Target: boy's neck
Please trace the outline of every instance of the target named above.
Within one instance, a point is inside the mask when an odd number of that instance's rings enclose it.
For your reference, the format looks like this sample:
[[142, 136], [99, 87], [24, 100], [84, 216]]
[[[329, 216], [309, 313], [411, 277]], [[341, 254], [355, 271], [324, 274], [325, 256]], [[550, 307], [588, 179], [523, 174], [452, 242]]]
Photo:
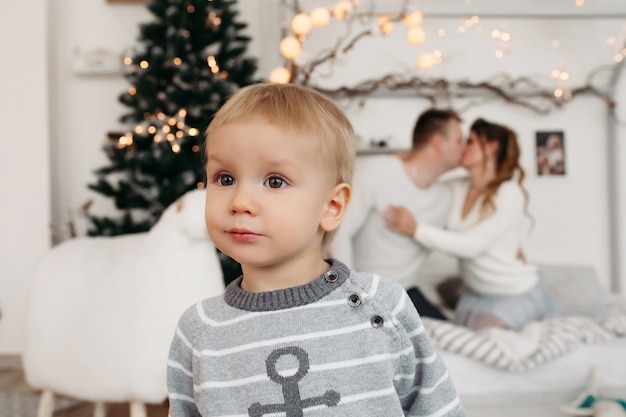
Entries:
[[330, 265], [320, 256], [319, 259], [309, 259], [303, 258], [265, 267], [260, 267], [242, 264], [243, 280], [241, 284], [241, 288], [246, 291], [255, 293], [275, 291], [308, 284], [316, 279], [328, 270]]

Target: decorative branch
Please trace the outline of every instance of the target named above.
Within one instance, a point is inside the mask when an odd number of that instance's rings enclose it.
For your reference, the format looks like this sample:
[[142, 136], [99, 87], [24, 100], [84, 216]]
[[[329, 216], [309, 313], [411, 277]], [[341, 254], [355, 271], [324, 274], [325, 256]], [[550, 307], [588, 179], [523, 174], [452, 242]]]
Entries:
[[616, 105], [612, 97], [607, 93], [592, 85], [590, 79], [589, 84], [571, 89], [568, 99], [555, 97], [552, 91], [541, 87], [528, 77], [519, 77], [514, 79], [506, 74], [498, 75], [488, 80], [474, 82], [467, 80], [452, 81], [444, 78], [424, 78], [417, 76], [407, 78], [401, 75], [389, 74], [376, 79], [362, 81], [353, 86], [342, 86], [334, 88], [327, 88], [311, 85], [311, 87], [329, 96], [340, 99], [364, 98], [377, 94], [386, 95], [392, 92], [401, 92], [428, 100], [434, 107], [440, 100], [466, 99], [480, 97], [484, 101], [499, 99], [511, 104], [526, 108], [540, 115], [544, 115], [556, 108], [560, 108], [576, 97], [583, 95], [593, 95], [605, 101], [609, 109], [613, 109]]
[[[361, 99], [361, 104], [367, 98], [373, 95], [386, 95], [400, 93], [407, 96], [414, 96], [428, 100], [434, 106], [443, 101], [452, 101], [460, 99], [472, 100], [471, 106], [478, 101], [483, 102], [499, 99], [511, 104], [525, 108], [541, 115], [549, 114], [552, 110], [562, 107], [577, 97], [585, 95], [595, 96], [604, 101], [613, 116], [616, 105], [611, 93], [594, 85], [595, 78], [601, 73], [609, 71], [622, 71], [622, 63], [611, 65], [605, 65], [595, 69], [588, 75], [586, 84], [563, 91], [540, 85], [529, 77], [523, 76], [514, 79], [508, 74], [498, 74], [483, 81], [451, 80], [440, 78], [431, 78], [396, 73], [383, 75], [378, 78], [361, 81], [352, 86], [344, 85], [333, 89], [311, 84], [311, 79], [317, 69], [323, 64], [327, 64], [332, 72], [338, 58], [345, 55], [363, 39], [377, 34], [374, 29], [365, 29], [353, 35], [352, 27], [355, 22], [371, 27], [373, 22], [377, 20], [381, 33], [384, 33], [384, 23], [401, 21], [413, 15], [408, 9], [408, 0], [405, 0], [400, 11], [393, 14], [379, 14], [372, 8], [366, 11], [358, 11], [353, 8], [343, 19], [346, 29], [333, 46], [320, 52], [307, 63], [297, 65], [293, 59], [287, 62], [291, 75], [290, 82], [310, 87], [335, 98], [352, 99]], [[294, 14], [302, 13], [299, 2], [294, 0], [291, 7]], [[298, 39], [303, 42], [304, 36]]]

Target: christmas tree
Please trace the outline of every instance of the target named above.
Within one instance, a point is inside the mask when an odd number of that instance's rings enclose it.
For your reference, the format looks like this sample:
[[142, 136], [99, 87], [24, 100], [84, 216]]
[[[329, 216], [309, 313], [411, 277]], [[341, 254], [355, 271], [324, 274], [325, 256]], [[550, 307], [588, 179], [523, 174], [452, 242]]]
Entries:
[[[112, 217], [89, 215], [90, 225], [88, 233], [92, 236], [109, 236], [147, 231], [157, 221], [164, 210], [180, 196], [191, 189], [204, 186], [205, 172], [203, 157], [204, 141], [203, 134], [214, 114], [229, 96], [240, 87], [253, 83], [253, 75], [257, 68], [256, 60], [245, 56], [250, 38], [241, 32], [248, 26], [237, 20], [236, 0], [152, 0], [147, 7], [157, 19], [140, 26], [139, 39], [132, 52], [124, 61], [126, 69], [125, 77], [131, 85], [118, 99], [131, 109], [119, 119], [130, 128], [128, 132], [110, 133], [104, 148], [110, 163], [96, 171], [97, 181], [87, 186], [98, 193], [113, 199], [120, 214]], [[225, 268], [233, 267], [226, 262]]]

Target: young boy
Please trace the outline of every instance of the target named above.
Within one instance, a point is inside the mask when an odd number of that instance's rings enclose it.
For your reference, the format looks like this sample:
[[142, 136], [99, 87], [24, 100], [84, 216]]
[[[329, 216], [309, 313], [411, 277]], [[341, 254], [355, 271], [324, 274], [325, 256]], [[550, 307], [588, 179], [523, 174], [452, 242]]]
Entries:
[[465, 416], [443, 361], [437, 355], [408, 296], [400, 285], [373, 274], [350, 271], [343, 263], [323, 256], [334, 231], [338, 228], [350, 198], [350, 184], [355, 154], [354, 132], [348, 119], [332, 101], [317, 92], [293, 85], [259, 84], [240, 89], [217, 113], [206, 133], [207, 168], [206, 227], [216, 246], [241, 264], [243, 275], [226, 288], [224, 295], [202, 301], [189, 309], [182, 315], [171, 347], [168, 371], [170, 416], [288, 417], [317, 416]]

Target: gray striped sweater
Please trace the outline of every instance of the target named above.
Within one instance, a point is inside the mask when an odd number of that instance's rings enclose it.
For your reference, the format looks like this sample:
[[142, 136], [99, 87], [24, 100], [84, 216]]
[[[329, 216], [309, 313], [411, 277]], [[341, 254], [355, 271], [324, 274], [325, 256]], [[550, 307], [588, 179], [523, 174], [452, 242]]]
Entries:
[[172, 342], [168, 364], [169, 417], [195, 416], [250, 417], [357, 416], [361, 417], [440, 416], [466, 416], [444, 364], [435, 351], [414, 307], [403, 288], [397, 283], [372, 274], [351, 271], [339, 261], [333, 261], [330, 270], [308, 285], [264, 293], [250, 293], [240, 289], [240, 279], [228, 286], [223, 296], [207, 299], [189, 308], [181, 317]]

